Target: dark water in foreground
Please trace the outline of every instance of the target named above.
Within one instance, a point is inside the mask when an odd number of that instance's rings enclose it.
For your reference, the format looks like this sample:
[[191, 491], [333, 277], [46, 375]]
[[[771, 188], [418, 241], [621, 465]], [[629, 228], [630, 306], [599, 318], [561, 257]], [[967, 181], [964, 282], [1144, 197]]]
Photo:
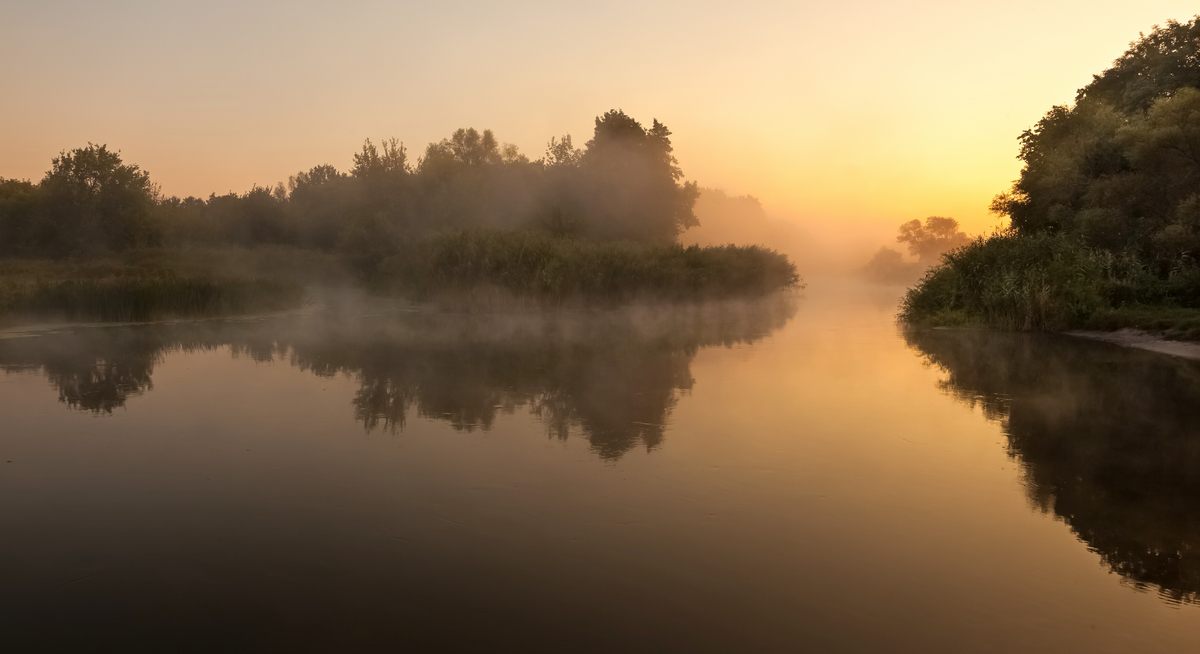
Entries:
[[1200, 642], [1200, 364], [1064, 337], [948, 331], [900, 333], [891, 321], [895, 298], [832, 283], [814, 283], [805, 300], [707, 308], [679, 313], [464, 320], [419, 314], [330, 319], [318, 317], [77, 330], [0, 341], [0, 601], [0, 649], [7, 651], [374, 651], [1183, 652]]

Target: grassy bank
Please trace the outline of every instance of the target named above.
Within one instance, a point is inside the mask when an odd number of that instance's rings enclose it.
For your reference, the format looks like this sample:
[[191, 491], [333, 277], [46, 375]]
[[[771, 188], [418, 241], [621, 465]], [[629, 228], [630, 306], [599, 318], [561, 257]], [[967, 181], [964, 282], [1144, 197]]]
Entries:
[[1117, 254], [1089, 247], [1069, 236], [1045, 234], [1021, 235], [1008, 231], [981, 238], [950, 252], [905, 295], [899, 317], [905, 323], [928, 326], [976, 326], [1014, 330], [1049, 331], [1073, 329], [1113, 329], [1132, 328], [1164, 332], [1176, 338], [1200, 338], [1200, 269], [1193, 264], [1177, 266], [1165, 272], [1156, 270], [1132, 254]]
[[0, 322], [15, 323], [44, 320], [89, 321], [145, 321], [172, 318], [245, 314], [291, 309], [304, 303], [304, 285], [337, 271], [328, 258], [302, 251], [279, 249], [245, 250], [231, 248], [208, 250], [144, 250], [116, 257], [58, 261], [26, 259], [0, 259]]
[[136, 250], [117, 256], [76, 260], [0, 259], [0, 322], [59, 321], [145, 321], [169, 318], [215, 316], [277, 311], [301, 306], [309, 285], [345, 286], [363, 284], [375, 293], [478, 309], [541, 306], [571, 301], [606, 304], [636, 300], [668, 301], [752, 297], [803, 285], [794, 267], [784, 255], [756, 246], [691, 247], [646, 245], [561, 238], [534, 231], [463, 230], [416, 238], [365, 275], [348, 257], [294, 248], [237, 248]]
[[684, 247], [678, 244], [655, 245], [562, 238], [535, 231], [515, 230], [504, 231], [475, 229], [438, 233], [420, 240], [408, 251], [385, 260], [373, 280], [376, 288], [425, 298], [483, 287], [495, 287], [517, 296], [553, 301], [575, 298], [602, 301], [622, 301], [641, 298], [671, 300], [754, 296], [804, 286], [793, 264], [784, 255], [759, 246]]

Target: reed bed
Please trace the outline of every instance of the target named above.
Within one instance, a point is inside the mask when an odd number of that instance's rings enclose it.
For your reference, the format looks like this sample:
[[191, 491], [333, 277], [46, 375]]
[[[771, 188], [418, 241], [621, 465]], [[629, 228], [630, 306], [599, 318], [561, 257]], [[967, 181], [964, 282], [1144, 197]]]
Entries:
[[246, 277], [227, 271], [223, 275], [210, 271], [178, 271], [164, 261], [138, 265], [123, 260], [109, 259], [75, 262], [8, 260], [0, 263], [0, 317], [6, 322], [42, 320], [137, 322], [170, 318], [201, 317], [275, 311], [297, 307], [305, 301], [303, 285], [278, 277]]
[[497, 288], [519, 296], [561, 301], [572, 297], [623, 301], [634, 298], [687, 299], [759, 296], [775, 291], [804, 287], [799, 274], [785, 255], [757, 246], [684, 247], [677, 244], [647, 245], [624, 242], [603, 242], [558, 237], [534, 231], [499, 231], [475, 229], [440, 233], [423, 239], [411, 250], [383, 262], [376, 282], [393, 289], [426, 296], [478, 288]]
[[1200, 338], [1200, 298], [1197, 293], [1200, 270], [1193, 265], [1182, 265], [1164, 273], [1153, 269], [1133, 254], [1118, 254], [1089, 247], [1071, 236], [1040, 234], [1021, 236], [1012, 231], [1000, 231], [949, 252], [908, 292], [902, 302], [899, 318], [904, 323], [929, 326], [978, 326], [1023, 331], [1052, 331], [1070, 329], [1118, 329], [1127, 327], [1168, 332], [1180, 338]]

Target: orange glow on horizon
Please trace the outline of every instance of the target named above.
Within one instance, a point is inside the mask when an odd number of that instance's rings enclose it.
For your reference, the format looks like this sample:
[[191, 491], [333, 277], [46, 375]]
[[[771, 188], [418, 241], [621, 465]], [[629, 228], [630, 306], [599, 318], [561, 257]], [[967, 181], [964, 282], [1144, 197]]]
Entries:
[[1017, 176], [1016, 137], [1052, 105], [1071, 102], [1075, 91], [1125, 50], [1129, 41], [1167, 19], [1187, 20], [1197, 8], [1183, 1], [1115, 2], [897, 3], [863, 0], [845, 3], [747, 2], [732, 9], [719, 3], [619, 2], [584, 9], [532, 1], [503, 7], [466, 1], [421, 8], [367, 1], [339, 7], [304, 3], [169, 5], [133, 2], [113, 8], [78, 2], [51, 2], [9, 7], [0, 29], [0, 53], [9, 64], [0, 74], [0, 177], [39, 179], [59, 150], [105, 142], [148, 171], [168, 196], [242, 192], [326, 162], [345, 170], [363, 138], [399, 137], [414, 155], [459, 127], [489, 128], [536, 159], [551, 136], [571, 133], [579, 146], [590, 137], [592, 117], [615, 106], [646, 123], [656, 117], [673, 129], [676, 152], [688, 180], [761, 199], [771, 214], [833, 234], [842, 228], [891, 235], [899, 222], [934, 214], [957, 217], [969, 233], [986, 232], [1000, 223], [986, 207]]

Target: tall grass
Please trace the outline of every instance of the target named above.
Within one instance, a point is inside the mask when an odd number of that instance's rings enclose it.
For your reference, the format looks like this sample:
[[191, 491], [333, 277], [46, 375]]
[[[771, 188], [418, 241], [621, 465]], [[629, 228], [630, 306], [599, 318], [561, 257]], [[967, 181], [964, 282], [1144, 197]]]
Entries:
[[206, 269], [195, 267], [187, 255], [176, 255], [174, 260], [164, 256], [142, 253], [136, 262], [125, 259], [102, 259], [72, 262], [24, 260], [6, 260], [0, 263], [0, 319], [11, 323], [31, 320], [112, 321], [144, 321], [177, 317], [196, 317], [283, 310], [301, 305], [304, 298], [303, 285], [280, 276], [251, 276], [229, 266]]
[[491, 285], [518, 295], [560, 300], [575, 297], [624, 300], [636, 297], [679, 299], [762, 295], [777, 290], [803, 287], [799, 274], [786, 256], [759, 246], [684, 247], [677, 244], [653, 246], [623, 242], [602, 242], [558, 237], [534, 231], [499, 231], [474, 229], [440, 233], [426, 238], [407, 253], [392, 257], [381, 266], [378, 281], [395, 289], [424, 295]]
[[913, 323], [953, 324], [974, 323], [1015, 330], [1067, 329], [1106, 305], [1105, 288], [1112, 263], [1110, 254], [1093, 251], [1063, 237], [1044, 235], [1021, 237], [1012, 232], [999, 232], [944, 254], [941, 263], [930, 270], [905, 296], [899, 316], [903, 321]]
[[931, 325], [976, 325], [1015, 330], [1059, 330], [1077, 328], [1151, 327], [1177, 324], [1180, 330], [1191, 334], [1196, 313], [1192, 308], [1200, 304], [1200, 269], [1192, 265], [1181, 265], [1161, 275], [1135, 256], [1090, 248], [1074, 237], [1047, 234], [1019, 235], [1012, 231], [1000, 231], [947, 253], [904, 297], [899, 317], [905, 323]]

